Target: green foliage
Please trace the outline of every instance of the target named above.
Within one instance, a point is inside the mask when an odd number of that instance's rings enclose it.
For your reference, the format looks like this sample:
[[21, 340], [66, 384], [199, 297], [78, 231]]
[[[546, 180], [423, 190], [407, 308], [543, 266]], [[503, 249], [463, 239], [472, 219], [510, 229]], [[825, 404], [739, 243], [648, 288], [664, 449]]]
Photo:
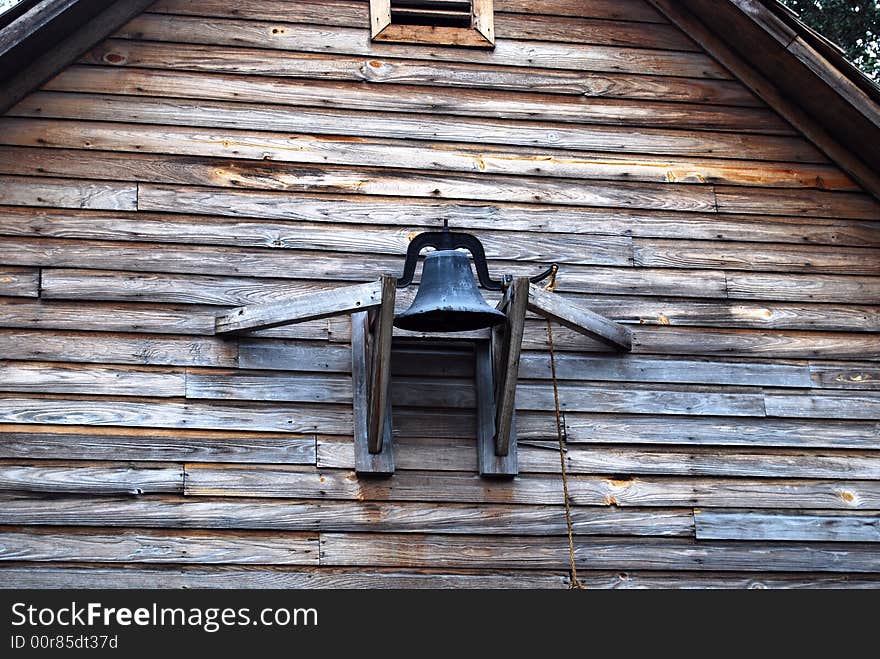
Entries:
[[783, 4], [796, 11], [805, 23], [844, 49], [847, 57], [876, 81], [880, 82], [880, 0], [782, 0]]
[[10, 9], [21, 1], [19, 0], [0, 0], [0, 15]]

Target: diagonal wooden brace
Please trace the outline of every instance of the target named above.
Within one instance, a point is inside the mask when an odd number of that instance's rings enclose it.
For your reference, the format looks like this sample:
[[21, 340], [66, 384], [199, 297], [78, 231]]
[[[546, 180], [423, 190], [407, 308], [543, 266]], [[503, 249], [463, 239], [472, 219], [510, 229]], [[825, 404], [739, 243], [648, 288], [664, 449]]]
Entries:
[[558, 295], [532, 284], [529, 288], [528, 309], [533, 312], [601, 342], [621, 352], [630, 351], [632, 347], [632, 336], [630, 330], [622, 325], [596, 313], [572, 303]]
[[215, 322], [215, 333], [221, 334], [269, 328], [339, 315], [348, 314], [377, 307], [382, 303], [382, 280], [379, 281], [301, 295], [273, 303], [248, 305], [233, 309], [217, 316]]

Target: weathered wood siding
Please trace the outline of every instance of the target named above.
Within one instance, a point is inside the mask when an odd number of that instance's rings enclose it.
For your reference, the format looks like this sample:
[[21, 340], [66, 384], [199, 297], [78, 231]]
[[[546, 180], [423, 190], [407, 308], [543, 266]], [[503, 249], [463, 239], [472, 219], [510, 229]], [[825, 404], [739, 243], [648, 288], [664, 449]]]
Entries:
[[370, 43], [366, 1], [162, 0], [0, 119], [0, 581], [14, 586], [565, 587], [568, 561], [545, 324], [528, 318], [517, 403], [521, 476], [510, 482], [478, 478], [471, 362], [461, 348], [395, 348], [393, 389], [397, 473], [391, 480], [355, 478], [352, 440], [350, 326], [347, 319], [322, 320], [222, 339], [213, 335], [213, 314], [228, 308], [375, 278], [401, 269], [408, 238], [447, 217], [454, 228], [476, 232], [484, 239], [493, 272], [532, 273], [551, 260], [560, 262], [559, 292], [633, 328], [634, 351], [621, 357], [562, 327], [555, 330], [578, 566], [585, 584], [597, 587], [873, 587], [880, 579], [880, 204], [687, 37], [642, 0], [496, 0], [496, 51]]

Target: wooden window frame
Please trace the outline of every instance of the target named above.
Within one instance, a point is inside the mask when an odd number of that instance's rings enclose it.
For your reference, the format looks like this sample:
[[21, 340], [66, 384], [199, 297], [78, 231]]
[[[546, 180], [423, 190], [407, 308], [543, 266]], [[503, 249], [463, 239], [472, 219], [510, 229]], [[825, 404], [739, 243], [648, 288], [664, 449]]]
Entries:
[[391, 0], [370, 0], [371, 41], [472, 47], [479, 48], [495, 48], [493, 0], [472, 0], [472, 23], [471, 28], [391, 24]]

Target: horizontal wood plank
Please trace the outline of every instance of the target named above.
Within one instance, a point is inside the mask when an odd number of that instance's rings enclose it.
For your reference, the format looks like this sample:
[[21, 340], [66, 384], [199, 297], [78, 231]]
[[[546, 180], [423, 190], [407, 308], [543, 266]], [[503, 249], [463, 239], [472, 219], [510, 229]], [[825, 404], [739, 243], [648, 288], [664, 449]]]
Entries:
[[[150, 12], [183, 15], [208, 16], [223, 18], [243, 18], [298, 23], [311, 23], [357, 27], [368, 24], [369, 16], [365, 2], [338, 0], [327, 0], [296, 2], [289, 0], [276, 0], [270, 3], [246, 0], [234, 6], [215, 0], [207, 0], [196, 5], [180, 0], [162, 0], [150, 7]], [[558, 0], [551, 5], [542, 6], [540, 15], [535, 12], [535, 6], [521, 0], [500, 0], [495, 3], [496, 22], [502, 14], [515, 26], [538, 16], [545, 18], [564, 16], [576, 24], [579, 18], [646, 22], [656, 24], [647, 27], [661, 34], [668, 34], [666, 20], [644, 0], [593, 0], [587, 5], [571, 0]], [[675, 43], [684, 46], [680, 35]], [[527, 14], [523, 18], [516, 14]]]
[[[577, 565], [594, 569], [679, 569], [702, 570], [872, 572], [880, 568], [880, 558], [873, 546], [855, 544], [842, 547], [815, 545], [782, 544], [774, 546], [752, 543], [695, 542], [687, 540], [618, 539], [610, 538], [578, 539], [574, 547]], [[568, 563], [568, 546], [564, 539], [510, 538], [487, 539], [428, 535], [424, 536], [364, 535], [325, 533], [320, 538], [322, 565], [415, 567], [430, 561], [434, 567], [505, 567], [564, 568]]]
[[630, 181], [638, 180], [653, 183], [715, 183], [792, 188], [814, 188], [821, 179], [823, 190], [857, 191], [854, 182], [833, 166], [817, 164], [759, 164], [747, 161], [661, 158], [635, 155], [625, 158], [594, 153], [517, 147], [512, 148], [463, 146], [447, 142], [415, 145], [394, 141], [345, 136], [319, 136], [235, 130], [203, 130], [181, 127], [151, 127], [127, 123], [87, 122], [8, 118], [0, 120], [0, 143], [13, 146], [58, 148], [215, 157], [250, 160], [413, 169], [430, 171]]
[[310, 464], [316, 464], [316, 441], [314, 436], [279, 433], [204, 431], [178, 429], [168, 430], [153, 428], [142, 430], [106, 427], [12, 424], [0, 426], [0, 458], [66, 460], [123, 460], [180, 462]]
[[[82, 86], [84, 91], [108, 93], [107, 81], [114, 79], [125, 89], [140, 87], [144, 90], [155, 88], [157, 81], [149, 82], [149, 75], [167, 79], [169, 84], [161, 95], [177, 92], [177, 87], [192, 78], [194, 87], [206, 90], [205, 97], [220, 100], [229, 100], [237, 96], [256, 102], [260, 101], [291, 106], [319, 107], [324, 106], [358, 111], [450, 115], [496, 119], [527, 120], [539, 117], [544, 121], [597, 125], [630, 126], [781, 135], [794, 136], [792, 129], [775, 114], [764, 108], [728, 106], [647, 100], [635, 100], [578, 95], [544, 94], [514, 90], [475, 89], [446, 87], [441, 91], [427, 86], [395, 85], [393, 102], [389, 98], [387, 89], [363, 82], [334, 81], [335, 76], [314, 73], [315, 80], [289, 76], [284, 77], [229, 74], [222, 72], [193, 72], [171, 68], [120, 69], [101, 66], [76, 68], [63, 73], [46, 88], [55, 91], [75, 91], [76, 86]], [[180, 96], [194, 98], [193, 90]], [[265, 57], [265, 51], [256, 51], [253, 55]], [[225, 93], [220, 88], [221, 84], [230, 86]], [[370, 67], [362, 62], [361, 69]]]
[[[179, 493], [183, 491], [184, 472], [181, 465], [161, 464], [137, 465], [118, 465], [111, 463], [92, 464], [84, 463], [65, 464], [51, 463], [20, 463], [1, 461], [0, 466], [0, 489], [4, 492], [36, 492], [50, 494], [89, 494], [117, 495], [121, 494], [136, 495], [160, 493]], [[51, 504], [46, 510], [51, 510]]]
[[[279, 530], [290, 531], [348, 531], [462, 534], [559, 536], [567, 533], [564, 511], [558, 506], [438, 504], [416, 502], [373, 504], [358, 502], [304, 500], [300, 501], [192, 500], [181, 497], [152, 497], [148, 500], [116, 498], [64, 498], [48, 509], [44, 500], [15, 497], [3, 501], [0, 523], [14, 525], [76, 526], [85, 524], [112, 527], [133, 526], [151, 528]], [[573, 512], [573, 530], [578, 535], [624, 534], [662, 536], [688, 536], [693, 534], [693, 513], [689, 510], [616, 511], [599, 509], [576, 508]]]
[[160, 371], [155, 369], [84, 366], [69, 364], [35, 363], [6, 361], [0, 363], [0, 390], [8, 392], [52, 393], [104, 395], [142, 395], [147, 392], [154, 397], [179, 397], [185, 395], [185, 376], [184, 372]]
[[237, 348], [234, 342], [226, 342], [212, 338], [173, 336], [105, 335], [87, 332], [60, 332], [5, 329], [0, 331], [0, 359], [69, 362], [89, 362], [150, 365], [233, 366], [237, 364]]
[[300, 434], [319, 432], [342, 434], [351, 432], [351, 412], [344, 406], [270, 405], [251, 402], [237, 404], [233, 403], [167, 402], [122, 401], [118, 400], [57, 398], [18, 398], [7, 396], [0, 400], [0, 423], [26, 423], [159, 428], [187, 428], [225, 430], [279, 431]]
[[[425, 55], [420, 46], [371, 42], [368, 25], [361, 29], [330, 26], [288, 25], [259, 21], [146, 14], [142, 14], [116, 33], [115, 37], [202, 44], [248, 46], [305, 52], [317, 52], [375, 57], [419, 57]], [[706, 78], [730, 79], [728, 72], [703, 53], [682, 52], [594, 45], [560, 44], [544, 41], [509, 40], [499, 39], [493, 51], [474, 51], [459, 49], [434, 49], [432, 58], [443, 61], [463, 61], [494, 65], [602, 71], [611, 71]]]
[[38, 269], [28, 268], [21, 268], [6, 266], [0, 266], [0, 295], [7, 296], [15, 296], [29, 298], [35, 298], [39, 296], [40, 276]]
[[880, 393], [867, 392], [829, 392], [825, 394], [810, 393], [798, 394], [789, 394], [781, 392], [772, 392], [766, 396], [767, 413], [771, 416], [854, 419], [877, 420], [880, 416]]
[[488, 179], [475, 175], [441, 176], [412, 172], [321, 167], [266, 161], [233, 161], [181, 156], [104, 152], [18, 147], [0, 147], [0, 172], [21, 175], [49, 174], [153, 183], [187, 184], [308, 192], [351, 193], [387, 196], [485, 200], [584, 206], [603, 206], [691, 211], [713, 211], [715, 207], [713, 191], [704, 186], [615, 182], [596, 183], [587, 187], [563, 180], [514, 177]]
[[629, 73], [491, 66], [423, 59], [377, 58], [277, 51], [267, 58], [260, 49], [172, 44], [115, 39], [108, 39], [83, 56], [80, 63], [145, 68], [217, 72], [239, 74], [365, 82], [373, 84], [436, 86], [455, 88], [480, 88], [612, 98], [701, 103], [748, 107], [762, 107], [763, 103], [741, 84], [728, 80], [679, 78], [668, 76], [648, 78]]
[[[119, 96], [118, 80], [111, 80], [99, 85], [92, 70], [84, 80], [72, 80], [75, 70], [53, 85], [58, 85], [25, 99], [10, 113], [23, 116], [112, 121], [125, 117], [128, 122], [240, 129], [244, 124], [252, 130], [412, 140], [441, 141], [471, 144], [489, 144], [609, 152], [615, 155], [649, 153], [668, 158], [678, 157], [711, 158], [742, 160], [746, 154], [751, 160], [797, 163], [828, 163], [828, 159], [806, 141], [798, 137], [703, 131], [698, 135], [686, 130], [630, 127], [624, 131], [616, 127], [540, 121], [540, 114], [528, 121], [480, 119], [438, 114], [409, 114], [381, 111], [363, 112], [333, 108], [282, 105], [271, 95], [261, 102], [248, 102], [238, 97], [231, 97], [226, 86], [203, 89], [196, 100], [189, 88], [200, 76], [190, 76], [191, 80], [178, 81], [181, 74], [142, 72], [134, 83], [123, 88], [127, 95]], [[783, 180], [786, 166], [757, 164], [758, 181], [769, 175]], [[673, 179], [688, 178], [686, 171], [671, 171]], [[99, 75], [118, 78], [121, 73], [110, 70]], [[127, 74], [129, 83], [136, 69]]]
[[814, 513], [768, 512], [743, 512], [707, 510], [695, 512], [696, 537], [701, 540], [805, 541], [814, 542], [880, 542], [880, 515], [867, 515]]
[[185, 535], [159, 531], [127, 530], [110, 533], [99, 531], [79, 531], [23, 529], [19, 527], [3, 527], [0, 531], [0, 561], [30, 561], [49, 562], [66, 561], [124, 563], [261, 564], [318, 565], [317, 537], [303, 533], [250, 534], [213, 532], [189, 533]]
[[68, 208], [85, 208], [115, 210], [137, 210], [137, 193], [136, 184], [99, 181], [74, 181], [43, 177], [2, 176], [0, 180], [0, 204], [19, 206], [46, 206]]
[[[407, 500], [544, 504], [562, 503], [561, 479], [554, 475], [533, 475], [501, 484], [480, 478], [476, 473], [417, 471], [398, 471], [393, 479], [384, 481], [358, 480], [353, 471], [272, 466], [262, 468], [186, 464], [186, 494], [192, 496], [225, 496], [287, 498], [291, 497], [393, 501]], [[880, 509], [880, 485], [875, 481], [801, 480], [721, 478], [644, 477], [620, 479], [573, 474], [569, 481], [569, 491], [574, 505], [623, 506], [773, 508], [846, 509]]]
[[[277, 588], [316, 589], [336, 588], [407, 589], [427, 588], [484, 589], [537, 589], [566, 588], [564, 575], [537, 571], [490, 571], [452, 572], [416, 570], [351, 570], [327, 568], [258, 568], [169, 566], [159, 569], [132, 565], [115, 567], [97, 566], [81, 567], [34, 563], [29, 566], [0, 566], [0, 579], [14, 588], [172, 588], [181, 589]], [[811, 579], [807, 583], [829, 584], [825, 587], [838, 587], [842, 584], [852, 587], [867, 587], [874, 582], [847, 577], [823, 580]], [[778, 583], [764, 579], [761, 583]], [[794, 581], [792, 587], [804, 581]]]

